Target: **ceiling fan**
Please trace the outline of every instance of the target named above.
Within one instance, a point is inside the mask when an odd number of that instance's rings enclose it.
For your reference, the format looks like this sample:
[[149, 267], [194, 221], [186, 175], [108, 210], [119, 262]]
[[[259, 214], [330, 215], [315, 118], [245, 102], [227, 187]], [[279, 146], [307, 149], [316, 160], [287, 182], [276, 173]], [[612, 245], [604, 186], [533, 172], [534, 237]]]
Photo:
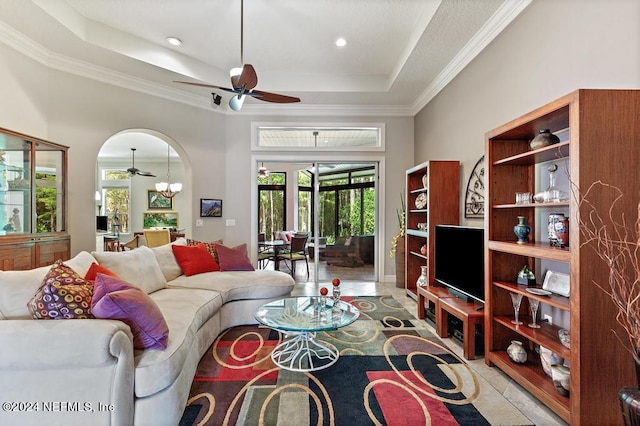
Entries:
[[246, 96], [249, 96], [262, 101], [274, 103], [291, 103], [300, 102], [300, 98], [280, 94], [267, 92], [253, 89], [257, 86], [258, 81], [257, 74], [254, 68], [251, 64], [244, 64], [243, 55], [243, 0], [241, 0], [241, 39], [240, 60], [243, 65], [242, 68], [234, 68], [230, 70], [231, 88], [208, 84], [183, 81], [175, 81], [173, 82], [184, 84], [203, 87], [220, 89], [234, 94], [229, 101], [229, 105], [232, 110], [236, 111], [240, 110]]
[[143, 171], [135, 167], [135, 154], [136, 148], [131, 148], [132, 154], [132, 167], [126, 169], [126, 172], [131, 176], [137, 175], [141, 176], [150, 177], [155, 177], [155, 175], [150, 172], [146, 171]]

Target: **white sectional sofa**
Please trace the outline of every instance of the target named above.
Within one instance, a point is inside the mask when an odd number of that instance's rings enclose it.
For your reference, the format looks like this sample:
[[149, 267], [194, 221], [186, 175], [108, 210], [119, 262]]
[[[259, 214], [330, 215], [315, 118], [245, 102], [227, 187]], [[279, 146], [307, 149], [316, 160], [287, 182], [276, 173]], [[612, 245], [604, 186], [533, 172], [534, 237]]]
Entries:
[[289, 296], [295, 283], [288, 274], [268, 270], [215, 272], [184, 276], [171, 251], [171, 245], [150, 249], [144, 246], [131, 251], [114, 253], [80, 253], [65, 263], [83, 277], [93, 261], [114, 271], [122, 279], [142, 289], [159, 307], [169, 328], [167, 348], [163, 350], [134, 350], [131, 329], [122, 321], [101, 319], [33, 320], [26, 305], [38, 289], [49, 267], [25, 271], [0, 271], [0, 403], [0, 424], [5, 425], [177, 425], [183, 413], [197, 364], [215, 338], [224, 330], [232, 326], [255, 323], [254, 314], [259, 306], [269, 301]]

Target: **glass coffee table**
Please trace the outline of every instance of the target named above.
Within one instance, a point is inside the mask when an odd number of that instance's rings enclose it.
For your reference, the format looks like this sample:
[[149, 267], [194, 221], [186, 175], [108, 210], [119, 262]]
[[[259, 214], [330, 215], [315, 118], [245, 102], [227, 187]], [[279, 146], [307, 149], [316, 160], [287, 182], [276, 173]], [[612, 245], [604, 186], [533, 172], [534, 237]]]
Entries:
[[316, 339], [316, 332], [335, 330], [353, 323], [359, 316], [359, 310], [348, 302], [340, 301], [334, 306], [333, 298], [316, 296], [286, 298], [270, 302], [260, 307], [255, 316], [258, 322], [284, 334], [284, 340], [273, 349], [271, 356], [274, 363], [284, 369], [292, 371], [314, 371], [326, 368], [334, 364], [339, 359], [339, 353], [336, 347], [328, 343]]

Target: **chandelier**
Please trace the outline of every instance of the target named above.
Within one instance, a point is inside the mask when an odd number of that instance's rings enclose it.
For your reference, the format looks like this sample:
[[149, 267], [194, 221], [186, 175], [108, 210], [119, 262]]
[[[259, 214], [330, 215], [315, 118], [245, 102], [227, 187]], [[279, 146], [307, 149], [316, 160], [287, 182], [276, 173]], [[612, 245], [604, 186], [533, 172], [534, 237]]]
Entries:
[[155, 184], [156, 191], [162, 196], [166, 198], [172, 198], [180, 192], [182, 188], [182, 183], [171, 183], [170, 174], [170, 147], [167, 143], [167, 182], [160, 182]]

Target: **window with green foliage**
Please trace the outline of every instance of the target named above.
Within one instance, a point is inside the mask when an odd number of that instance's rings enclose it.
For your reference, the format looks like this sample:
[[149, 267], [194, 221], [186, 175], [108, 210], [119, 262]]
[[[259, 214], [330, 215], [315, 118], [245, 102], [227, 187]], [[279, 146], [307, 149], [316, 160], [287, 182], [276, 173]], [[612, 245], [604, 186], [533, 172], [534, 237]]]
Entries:
[[[368, 235], [375, 233], [375, 167], [371, 164], [351, 171], [320, 175], [319, 202], [318, 200], [319, 216], [318, 221], [319, 237], [326, 237], [328, 245], [334, 243], [339, 236]], [[283, 230], [286, 223], [285, 217], [286, 211], [285, 205], [286, 181], [284, 173], [272, 173], [267, 177], [259, 177], [259, 233], [264, 232], [269, 239], [274, 231]], [[314, 175], [307, 170], [300, 170], [297, 174], [297, 220], [297, 230], [313, 234], [314, 227], [313, 212], [313, 185]]]
[[298, 230], [302, 232], [307, 232], [311, 235], [313, 232], [313, 222], [312, 218], [313, 212], [313, 199], [311, 183], [312, 179], [311, 173], [306, 170], [300, 170], [297, 175], [298, 177]]
[[[126, 233], [130, 232], [130, 177], [128, 173], [120, 170], [105, 169], [102, 173], [103, 178], [102, 183], [104, 206], [104, 213], [108, 218], [108, 228], [110, 232], [116, 230], [122, 233]], [[114, 225], [119, 226], [114, 229]]]
[[42, 233], [55, 232], [58, 230], [56, 225], [58, 220], [57, 214], [58, 210], [58, 191], [56, 181], [56, 174], [36, 173], [36, 233]]
[[286, 218], [286, 173], [271, 172], [267, 177], [258, 177], [258, 233], [264, 233], [267, 239], [271, 239], [275, 231], [280, 231], [285, 230]]

